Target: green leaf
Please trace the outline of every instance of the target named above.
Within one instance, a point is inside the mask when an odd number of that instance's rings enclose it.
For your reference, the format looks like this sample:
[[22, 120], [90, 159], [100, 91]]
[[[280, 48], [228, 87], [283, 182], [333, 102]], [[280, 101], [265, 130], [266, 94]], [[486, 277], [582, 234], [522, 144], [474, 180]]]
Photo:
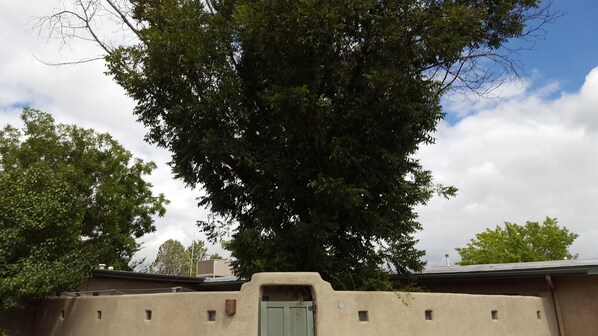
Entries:
[[164, 214], [166, 201], [163, 195], [154, 196], [150, 184], [142, 179], [155, 168], [155, 164], [132, 159], [132, 155], [110, 136], [71, 125], [56, 124], [51, 115], [32, 109], [24, 109], [22, 116], [25, 125], [21, 131], [7, 125], [0, 133], [0, 307], [5, 308], [19, 308], [36, 299], [66, 290], [72, 290], [84, 280], [93, 266], [103, 262], [119, 269], [126, 269], [131, 257], [139, 248], [134, 239], [154, 230], [153, 218]]

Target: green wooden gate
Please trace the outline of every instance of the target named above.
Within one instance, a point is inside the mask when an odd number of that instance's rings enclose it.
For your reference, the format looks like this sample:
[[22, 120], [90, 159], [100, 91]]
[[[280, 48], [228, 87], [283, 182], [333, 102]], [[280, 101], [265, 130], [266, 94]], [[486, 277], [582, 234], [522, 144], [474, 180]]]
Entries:
[[262, 301], [260, 304], [260, 336], [314, 336], [313, 319], [313, 301]]

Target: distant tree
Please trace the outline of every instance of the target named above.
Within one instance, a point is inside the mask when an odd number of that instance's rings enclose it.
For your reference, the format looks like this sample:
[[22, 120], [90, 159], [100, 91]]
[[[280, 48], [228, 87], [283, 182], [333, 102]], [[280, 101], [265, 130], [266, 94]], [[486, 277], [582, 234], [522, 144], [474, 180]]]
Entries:
[[151, 187], [143, 178], [155, 168], [155, 164], [132, 158], [131, 154], [109, 135], [70, 125], [56, 124], [51, 115], [34, 109], [24, 109], [21, 117], [25, 125], [21, 130], [7, 124], [0, 132], [0, 308], [20, 308], [32, 300], [65, 290], [71, 290], [85, 279], [93, 265], [100, 263], [111, 265], [118, 269], [127, 269], [131, 256], [140, 248], [135, 239], [155, 230], [153, 216], [164, 215], [166, 201], [163, 195], [154, 196]]
[[195, 277], [197, 268], [197, 262], [200, 260], [205, 260], [208, 256], [204, 241], [200, 240], [194, 240], [190, 246], [186, 248], [186, 253], [188, 256], [189, 260], [191, 260], [190, 265], [192, 271], [187, 274]]
[[168, 239], [159, 248], [156, 259], [149, 268], [149, 272], [158, 274], [173, 275], [188, 275], [190, 262], [189, 258], [182, 243], [178, 240]]
[[224, 258], [217, 253], [215, 253], [209, 256], [210, 261], [211, 260], [220, 260]]
[[464, 248], [456, 248], [461, 257], [460, 265], [501, 263], [522, 262], [573, 259], [577, 257], [569, 252], [568, 248], [578, 236], [564, 227], [559, 227], [557, 219], [547, 217], [542, 224], [529, 221], [523, 226], [513, 223], [504, 222], [504, 227], [497, 226], [494, 230], [489, 229], [476, 235]]
[[183, 245], [179, 240], [169, 239], [160, 246], [156, 259], [148, 268], [147, 272], [159, 274], [186, 276], [194, 276], [196, 273], [197, 261], [207, 259], [207, 250], [204, 246], [204, 242], [200, 240], [193, 241], [191, 245], [185, 249]]

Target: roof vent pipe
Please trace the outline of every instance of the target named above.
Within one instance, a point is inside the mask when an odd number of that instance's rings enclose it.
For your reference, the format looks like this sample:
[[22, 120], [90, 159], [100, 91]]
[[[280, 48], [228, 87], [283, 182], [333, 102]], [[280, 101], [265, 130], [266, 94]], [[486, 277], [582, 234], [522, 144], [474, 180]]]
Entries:
[[445, 254], [445, 259], [446, 263], [445, 266], [451, 266], [450, 263], [449, 254]]

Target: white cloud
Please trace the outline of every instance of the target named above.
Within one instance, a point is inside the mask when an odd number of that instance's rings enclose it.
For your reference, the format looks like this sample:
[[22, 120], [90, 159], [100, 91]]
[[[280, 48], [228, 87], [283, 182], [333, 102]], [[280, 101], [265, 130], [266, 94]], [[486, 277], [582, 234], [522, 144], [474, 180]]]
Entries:
[[553, 85], [534, 91], [527, 90], [501, 99], [480, 109], [452, 125], [444, 123], [439, 126], [436, 144], [421, 149], [419, 155], [425, 167], [433, 171], [440, 183], [456, 185], [459, 189], [458, 196], [448, 201], [438, 198], [419, 210], [424, 229], [419, 235], [420, 247], [427, 250], [427, 258], [431, 264], [442, 264], [442, 256], [449, 252], [457, 261], [456, 247], [462, 247], [477, 233], [506, 221], [522, 223], [528, 220], [542, 221], [545, 216], [558, 217], [561, 224], [580, 235], [572, 247], [573, 253], [579, 253], [581, 258], [593, 258], [598, 256], [598, 230], [594, 229], [594, 220], [598, 215], [598, 209], [594, 204], [598, 196], [598, 148], [595, 144], [598, 134], [598, 67], [586, 77], [585, 83], [578, 93], [561, 95], [556, 98], [549, 98], [558, 86]]
[[442, 98], [444, 111], [457, 117], [462, 118], [474, 114], [480, 110], [489, 108], [498, 104], [502, 100], [520, 96], [526, 93], [532, 83], [530, 78], [515, 78], [517, 79], [507, 80], [501, 85], [496, 85], [486, 89], [482, 88], [475, 92], [471, 91], [464, 92], [460, 90], [455, 92], [450, 92]]

